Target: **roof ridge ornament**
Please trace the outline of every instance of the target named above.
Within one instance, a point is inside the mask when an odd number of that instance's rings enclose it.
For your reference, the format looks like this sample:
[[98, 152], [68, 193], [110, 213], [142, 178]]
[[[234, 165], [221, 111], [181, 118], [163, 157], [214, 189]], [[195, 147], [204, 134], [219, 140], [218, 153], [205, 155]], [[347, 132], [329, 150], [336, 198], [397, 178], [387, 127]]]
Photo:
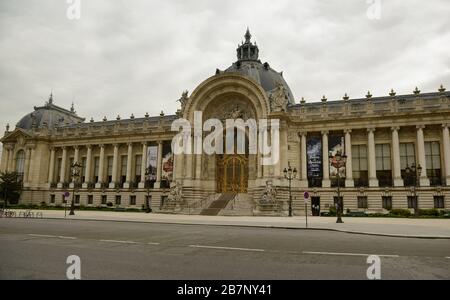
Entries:
[[392, 98], [393, 97], [396, 96], [396, 92], [392, 89], [394, 88], [392, 88], [389, 94]]
[[349, 97], [347, 93], [346, 92], [343, 98], [344, 101], [348, 101], [349, 99]]
[[412, 92], [416, 95], [420, 94], [421, 91], [419, 90], [417, 86], [416, 86], [414, 91]]
[[444, 87], [441, 83], [439, 90], [438, 91], [442, 93], [446, 91], [446, 87], [445, 89]]

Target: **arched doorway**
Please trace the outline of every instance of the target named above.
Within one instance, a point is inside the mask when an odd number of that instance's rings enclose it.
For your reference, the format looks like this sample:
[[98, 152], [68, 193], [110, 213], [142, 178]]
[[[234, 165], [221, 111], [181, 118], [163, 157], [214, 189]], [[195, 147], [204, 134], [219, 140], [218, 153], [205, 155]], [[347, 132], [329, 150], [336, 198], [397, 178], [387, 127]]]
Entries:
[[248, 186], [248, 155], [232, 154], [230, 155], [224, 154], [222, 155], [217, 155], [216, 160], [217, 164], [216, 168], [216, 172], [217, 192], [220, 193], [230, 192], [241, 193], [246, 193]]

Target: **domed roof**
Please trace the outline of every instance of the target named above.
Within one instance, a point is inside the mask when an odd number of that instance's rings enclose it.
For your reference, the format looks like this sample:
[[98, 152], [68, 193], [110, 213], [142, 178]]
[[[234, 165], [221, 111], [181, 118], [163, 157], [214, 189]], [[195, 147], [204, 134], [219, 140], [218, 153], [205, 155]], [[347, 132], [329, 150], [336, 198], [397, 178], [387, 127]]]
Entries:
[[17, 123], [16, 127], [27, 130], [34, 128], [42, 128], [46, 127], [49, 128], [57, 126], [67, 125], [79, 123], [84, 121], [84, 119], [77, 116], [72, 106], [70, 111], [60, 107], [53, 104], [53, 98], [51, 94], [49, 100], [44, 106], [38, 107], [34, 107], [34, 112], [30, 113], [25, 116]]
[[237, 55], [238, 61], [232, 64], [229, 68], [224, 71], [219, 71], [216, 73], [237, 73], [249, 77], [258, 83], [266, 92], [269, 96], [281, 83], [285, 89], [289, 104], [296, 104], [291, 90], [283, 77], [283, 72], [278, 72], [271, 68], [267, 62], [263, 64], [258, 58], [259, 54], [259, 50], [255, 42], [255, 45], [250, 41], [251, 35], [248, 29], [245, 35], [246, 41], [237, 47]]

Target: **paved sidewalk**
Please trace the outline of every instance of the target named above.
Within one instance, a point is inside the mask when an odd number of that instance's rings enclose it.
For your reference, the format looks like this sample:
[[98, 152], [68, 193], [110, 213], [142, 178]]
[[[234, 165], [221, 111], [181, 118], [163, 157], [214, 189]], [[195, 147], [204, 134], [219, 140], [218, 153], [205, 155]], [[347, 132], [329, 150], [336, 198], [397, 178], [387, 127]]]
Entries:
[[[344, 224], [336, 224], [336, 218], [332, 217], [308, 217], [308, 228], [319, 230], [332, 230], [353, 233], [391, 236], [417, 238], [435, 238], [450, 239], [450, 219], [417, 219], [395, 218], [343, 218]], [[306, 229], [305, 217], [268, 217], [246, 216], [211, 216], [189, 215], [151, 214], [126, 212], [75, 211], [76, 216], [69, 216], [67, 211], [67, 219], [80, 220], [115, 221], [178, 224], [205, 225], [228, 226], [241, 226], [275, 228], [302, 229]], [[41, 210], [44, 218], [53, 219], [65, 219], [65, 212], [57, 210]], [[22, 210], [16, 210], [17, 217]]]

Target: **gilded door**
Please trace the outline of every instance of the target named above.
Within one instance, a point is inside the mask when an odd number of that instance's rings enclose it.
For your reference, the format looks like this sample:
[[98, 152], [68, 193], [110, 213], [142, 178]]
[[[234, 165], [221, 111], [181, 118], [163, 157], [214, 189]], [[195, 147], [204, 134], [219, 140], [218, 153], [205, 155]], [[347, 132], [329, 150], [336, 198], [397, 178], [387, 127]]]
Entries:
[[217, 192], [220, 193], [230, 192], [243, 193], [247, 193], [248, 181], [248, 158], [244, 155], [218, 155], [217, 158], [216, 178], [217, 186]]

